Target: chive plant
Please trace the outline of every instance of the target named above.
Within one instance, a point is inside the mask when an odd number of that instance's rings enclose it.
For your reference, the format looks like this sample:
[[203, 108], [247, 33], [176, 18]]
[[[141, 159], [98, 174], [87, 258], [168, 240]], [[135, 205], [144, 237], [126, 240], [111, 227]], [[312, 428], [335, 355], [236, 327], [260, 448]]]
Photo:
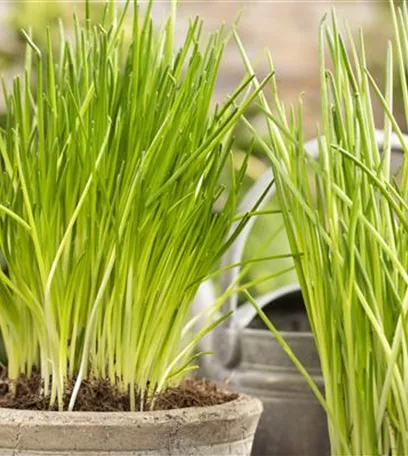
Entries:
[[[401, 8], [391, 7], [395, 30], [395, 43], [389, 43], [386, 59], [386, 82], [384, 90], [380, 89], [370, 74], [366, 60], [362, 34], [354, 41], [347, 28], [342, 32], [333, 13], [331, 20], [323, 20], [320, 31], [321, 126], [318, 130], [319, 159], [315, 161], [303, 150], [304, 137], [302, 100], [288, 111], [279, 97], [275, 81], [273, 85], [273, 104], [269, 107], [266, 98], [261, 96], [261, 104], [266, 115], [270, 134], [270, 144], [263, 143], [274, 173], [277, 192], [307, 311], [320, 358], [325, 387], [325, 398], [264, 314], [258, 309], [262, 317], [303, 373], [327, 412], [332, 455], [408, 455], [408, 328], [407, 321], [408, 299], [408, 145], [393, 114], [393, 60], [395, 54], [398, 62], [406, 117], [408, 122], [408, 90], [406, 70], [408, 63], [408, 10], [406, 4]], [[399, 174], [390, 174], [391, 134], [395, 135], [405, 155]], [[373, 110], [374, 97], [378, 100], [383, 112], [384, 146], [380, 149], [377, 144]], [[249, 72], [254, 71], [243, 52]]]
[[[64, 396], [70, 391], [69, 409], [73, 410], [80, 385], [84, 378], [108, 378], [112, 384], [129, 394], [132, 411], [136, 406], [136, 395], [145, 396], [161, 390], [194, 368], [193, 349], [200, 338], [218, 322], [212, 323], [191, 339], [189, 317], [190, 305], [200, 283], [211, 271], [247, 220], [244, 216], [232, 232], [238, 193], [245, 170], [245, 163], [237, 173], [232, 166], [232, 130], [242, 113], [257, 95], [247, 79], [224, 104], [213, 108], [211, 101], [227, 36], [222, 28], [205, 40], [202, 36], [202, 23], [198, 18], [190, 22], [184, 43], [177, 53], [173, 52], [177, 2], [172, 2], [169, 17], [159, 32], [153, 26], [150, 1], [143, 15], [137, 1], [117, 11], [113, 2], [107, 3], [102, 22], [92, 22], [89, 1], [84, 25], [75, 17], [73, 38], [65, 39], [63, 26], [57, 38], [48, 33], [47, 49], [41, 51], [26, 32], [27, 52], [24, 75], [16, 78], [11, 91], [3, 90], [7, 106], [7, 125], [0, 133], [0, 249], [7, 265], [7, 274], [0, 270], [0, 324], [8, 359], [8, 375], [13, 384], [21, 374], [28, 376], [39, 371], [43, 380], [43, 394], [49, 398], [51, 405], [63, 410]], [[233, 177], [228, 192], [220, 186], [219, 175], [228, 166]], [[131, 41], [125, 39], [124, 24], [130, 13], [132, 20]], [[223, 203], [215, 212], [214, 206], [222, 195]], [[58, 57], [54, 52], [56, 41], [59, 48]], [[73, 391], [66, 390], [75, 380]]]

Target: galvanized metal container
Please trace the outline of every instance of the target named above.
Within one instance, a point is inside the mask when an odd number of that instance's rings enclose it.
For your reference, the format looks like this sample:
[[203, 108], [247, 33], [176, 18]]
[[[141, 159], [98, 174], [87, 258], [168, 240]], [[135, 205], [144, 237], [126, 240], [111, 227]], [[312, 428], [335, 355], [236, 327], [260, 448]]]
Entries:
[[[282, 350], [279, 344], [267, 331], [247, 328], [242, 331], [242, 357], [240, 365], [232, 379], [232, 389], [249, 392], [262, 400], [264, 407], [264, 415], [259, 424], [253, 447], [253, 456], [278, 455], [316, 455], [323, 456], [331, 454], [325, 413], [303, 378], [299, 374], [287, 361], [288, 357]], [[313, 341], [310, 333], [281, 333], [308, 371], [313, 374], [314, 380], [323, 389], [323, 381], [319, 373], [318, 361]]]
[[[264, 406], [264, 413], [261, 418], [255, 438], [252, 456], [289, 456], [324, 456], [330, 454], [330, 450], [325, 412], [298, 371], [273, 335], [268, 331], [251, 306], [244, 305], [233, 315], [229, 325], [220, 326], [213, 335], [211, 349], [216, 351], [217, 358], [203, 357], [200, 375], [222, 382], [228, 382], [229, 389], [253, 395], [261, 399]], [[299, 287], [295, 285], [271, 293], [262, 308], [275, 325], [298, 358], [312, 376], [319, 387], [323, 390], [323, 380], [320, 374], [319, 360], [312, 334], [308, 330], [308, 323]]]

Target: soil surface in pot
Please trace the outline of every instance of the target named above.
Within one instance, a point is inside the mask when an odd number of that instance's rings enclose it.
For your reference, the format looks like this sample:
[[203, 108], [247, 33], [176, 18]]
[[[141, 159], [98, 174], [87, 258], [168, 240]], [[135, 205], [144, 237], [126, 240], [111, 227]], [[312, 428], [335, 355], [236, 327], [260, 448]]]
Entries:
[[[216, 384], [207, 380], [200, 380], [186, 379], [178, 387], [170, 387], [161, 393], [156, 395], [154, 399], [154, 410], [167, 410], [191, 407], [200, 407], [216, 405], [235, 400], [239, 394], [229, 392], [223, 389]], [[123, 393], [110, 384], [109, 380], [86, 380], [82, 382], [74, 411], [108, 412], [121, 411], [130, 411], [130, 406], [128, 394]], [[10, 381], [5, 370], [0, 370], [0, 408], [9, 408], [25, 410], [58, 410], [49, 406], [49, 398], [44, 397], [41, 393], [42, 382], [39, 374], [35, 373], [29, 378], [22, 376], [17, 383], [17, 392], [14, 396], [10, 390]], [[64, 410], [67, 409], [74, 382], [73, 381], [67, 390], [64, 402]], [[137, 410], [142, 409], [140, 396], [137, 396]], [[144, 402], [143, 410], [150, 410], [150, 404]]]

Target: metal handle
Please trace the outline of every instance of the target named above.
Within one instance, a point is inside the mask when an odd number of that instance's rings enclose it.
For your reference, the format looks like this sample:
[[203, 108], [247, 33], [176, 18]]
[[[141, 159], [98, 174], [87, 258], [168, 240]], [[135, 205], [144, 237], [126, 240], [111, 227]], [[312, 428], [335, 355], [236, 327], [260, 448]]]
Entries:
[[[249, 212], [265, 191], [273, 178], [272, 170], [268, 169], [247, 192], [239, 207], [239, 213]], [[234, 243], [224, 256], [222, 260], [223, 265], [239, 263], [242, 259], [246, 243], [250, 233], [256, 221], [256, 216], [250, 218], [248, 222]], [[239, 268], [235, 268], [225, 272], [221, 280], [222, 289], [225, 291], [237, 280], [240, 272]], [[316, 138], [304, 144], [305, 149], [312, 158], [317, 158], [318, 154], [318, 142]], [[225, 302], [225, 311], [235, 311], [238, 303], [238, 295], [234, 294]], [[275, 185], [272, 185], [268, 193], [260, 205], [260, 209], [265, 206], [270, 199], [275, 193]], [[232, 231], [237, 227], [234, 225]]]

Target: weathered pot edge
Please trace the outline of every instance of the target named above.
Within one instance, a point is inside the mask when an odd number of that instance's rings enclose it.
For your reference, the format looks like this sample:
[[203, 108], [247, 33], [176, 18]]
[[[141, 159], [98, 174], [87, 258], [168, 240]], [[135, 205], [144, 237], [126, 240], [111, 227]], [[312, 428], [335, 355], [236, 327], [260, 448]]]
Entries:
[[263, 408], [260, 400], [241, 394], [236, 400], [219, 405], [208, 407], [196, 407], [165, 411], [141, 412], [49, 412], [0, 409], [0, 455], [3, 450], [10, 450], [18, 454], [59, 451], [63, 454], [65, 452], [113, 452], [150, 451], [167, 449], [175, 445], [182, 455], [182, 448], [224, 444], [231, 442], [246, 441], [254, 435]]

